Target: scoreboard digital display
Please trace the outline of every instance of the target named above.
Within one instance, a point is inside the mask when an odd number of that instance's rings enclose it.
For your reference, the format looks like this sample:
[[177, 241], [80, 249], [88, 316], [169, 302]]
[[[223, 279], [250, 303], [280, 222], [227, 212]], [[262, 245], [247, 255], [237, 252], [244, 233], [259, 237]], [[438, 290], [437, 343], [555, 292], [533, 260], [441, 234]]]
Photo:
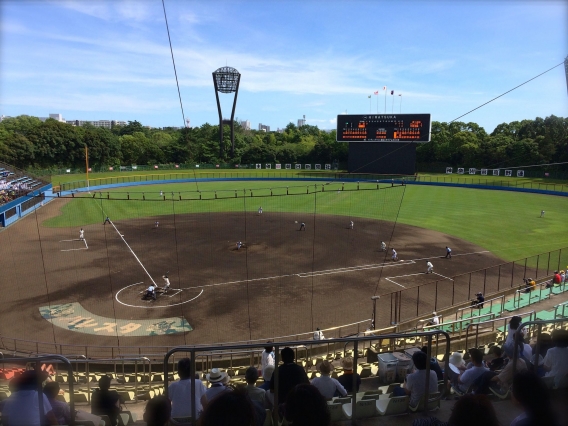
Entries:
[[431, 125], [431, 114], [370, 114], [366, 115], [337, 115], [337, 142], [406, 142], [425, 143], [430, 141]]

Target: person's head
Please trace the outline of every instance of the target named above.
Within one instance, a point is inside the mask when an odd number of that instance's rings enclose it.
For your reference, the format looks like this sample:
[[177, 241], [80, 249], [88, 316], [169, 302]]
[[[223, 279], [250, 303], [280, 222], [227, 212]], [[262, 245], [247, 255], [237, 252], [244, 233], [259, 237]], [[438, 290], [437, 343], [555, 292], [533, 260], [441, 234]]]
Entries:
[[353, 358], [349, 357], [346, 357], [341, 360], [341, 365], [344, 371], [352, 371], [353, 369]]
[[516, 330], [519, 326], [521, 324], [522, 318], [519, 316], [513, 316], [510, 321], [510, 328]]
[[212, 368], [208, 374], [206, 376], [207, 381], [211, 383], [212, 384], [219, 383], [223, 383], [225, 379], [225, 377], [228, 374], [222, 371], [217, 368]]
[[248, 367], [245, 373], [245, 379], [247, 383], [252, 385], [255, 384], [258, 379], [258, 371], [256, 367], [252, 366]]
[[417, 351], [413, 353], [412, 358], [414, 365], [418, 370], [422, 370], [426, 369], [427, 361], [427, 354], [421, 351]]
[[231, 392], [225, 392], [213, 398], [204, 410], [200, 418], [201, 426], [254, 426], [256, 418], [254, 408], [250, 399], [245, 391], [239, 388]]
[[332, 367], [330, 362], [327, 360], [323, 360], [321, 364], [319, 366], [319, 370], [322, 375], [326, 375], [326, 376], [330, 375]]
[[270, 381], [272, 377], [273, 373], [275, 369], [274, 365], [267, 365], [263, 370], [262, 372], [263, 378], [266, 381]]
[[53, 382], [48, 382], [44, 387], [43, 391], [47, 398], [51, 400], [55, 399], [58, 395], [60, 391], [60, 387], [58, 382], [52, 381]]
[[156, 396], [148, 401], [145, 408], [143, 419], [146, 422], [147, 426], [163, 426], [167, 425], [170, 419], [171, 413], [171, 403], [169, 399], [165, 396]]
[[188, 358], [183, 358], [178, 361], [178, 373], [181, 380], [189, 379], [191, 375], [191, 366], [190, 359]]
[[455, 404], [448, 422], [449, 426], [476, 426], [480, 425], [489, 426], [499, 426], [499, 422], [494, 408], [491, 402], [486, 395], [466, 394], [458, 399]]
[[103, 375], [99, 380], [99, 389], [105, 391], [109, 390], [110, 388], [111, 382], [111, 378], [107, 375]]
[[[533, 372], [527, 370], [523, 370], [516, 373], [513, 378], [512, 391], [513, 400], [522, 406], [530, 417], [543, 416], [550, 417], [550, 401], [549, 390], [543, 381]], [[545, 417], [542, 424], [547, 424]]]
[[449, 361], [449, 363], [456, 366], [456, 367], [460, 367], [465, 365], [465, 363], [463, 359], [463, 355], [459, 352], [455, 352], [450, 356]]
[[267, 342], [267, 346], [264, 347], [265, 352], [267, 353], [271, 353], [273, 351], [273, 347], [271, 343], [272, 342]]
[[470, 353], [472, 363], [477, 366], [481, 365], [483, 361], [483, 352], [477, 348], [473, 348], [469, 350], [469, 355]]
[[427, 346], [423, 346], [421, 349], [421, 353], [422, 352], [426, 354], [428, 353], [428, 348]]
[[295, 426], [328, 426], [330, 423], [330, 416], [325, 398], [321, 394], [317, 388], [309, 384], [301, 384], [294, 387], [287, 396], [286, 409], [286, 419]]
[[497, 358], [502, 356], [502, 348], [496, 345], [494, 346], [492, 346], [490, 351], [491, 351], [496, 358], [497, 356]]
[[295, 356], [293, 349], [290, 348], [290, 347], [286, 347], [281, 350], [281, 358], [284, 364], [285, 363], [290, 363], [294, 362]]
[[437, 316], [437, 312], [435, 310], [433, 313], [434, 316]]
[[564, 348], [568, 347], [568, 330], [559, 329], [555, 329], [552, 333], [551, 337], [553, 342], [556, 347]]

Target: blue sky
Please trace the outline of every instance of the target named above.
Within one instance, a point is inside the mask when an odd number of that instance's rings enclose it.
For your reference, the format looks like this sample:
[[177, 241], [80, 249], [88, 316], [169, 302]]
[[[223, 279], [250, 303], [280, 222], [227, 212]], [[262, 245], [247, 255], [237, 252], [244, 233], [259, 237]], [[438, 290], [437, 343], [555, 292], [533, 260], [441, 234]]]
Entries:
[[[386, 112], [431, 113], [434, 121], [449, 121], [563, 61], [568, 54], [568, 5], [562, 1], [271, 1], [197, 1], [165, 0], [185, 115], [195, 127], [207, 122], [214, 124], [218, 122], [211, 72], [225, 65], [235, 67], [242, 74], [236, 116], [250, 121], [254, 129], [260, 121], [275, 130], [306, 115], [307, 123], [325, 129], [334, 128], [337, 114], [369, 113], [369, 96], [378, 90], [379, 96], [371, 95], [371, 111], [385, 112], [385, 90], [387, 85]], [[20, 1], [0, 1], [0, 114], [10, 116], [25, 114], [41, 116], [59, 112], [67, 119], [97, 120], [101, 119], [136, 120], [153, 127], [183, 126], [161, 0]], [[460, 120], [477, 122], [490, 133], [499, 123], [552, 115], [567, 116], [568, 100], [564, 66], [559, 67]], [[224, 115], [230, 116], [231, 95], [221, 95]]]

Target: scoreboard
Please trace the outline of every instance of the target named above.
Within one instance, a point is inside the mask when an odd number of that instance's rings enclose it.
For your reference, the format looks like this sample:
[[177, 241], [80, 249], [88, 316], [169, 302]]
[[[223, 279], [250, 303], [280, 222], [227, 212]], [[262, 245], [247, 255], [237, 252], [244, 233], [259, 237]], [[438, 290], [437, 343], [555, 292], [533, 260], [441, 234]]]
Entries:
[[431, 125], [431, 114], [371, 114], [367, 115], [337, 115], [337, 142], [404, 142], [425, 143], [430, 141]]

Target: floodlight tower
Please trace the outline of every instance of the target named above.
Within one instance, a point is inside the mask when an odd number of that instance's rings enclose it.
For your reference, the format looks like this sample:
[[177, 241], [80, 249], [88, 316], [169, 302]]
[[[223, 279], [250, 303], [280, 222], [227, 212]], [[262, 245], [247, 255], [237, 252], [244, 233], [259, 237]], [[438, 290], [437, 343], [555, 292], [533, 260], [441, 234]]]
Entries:
[[[230, 125], [231, 137], [231, 158], [234, 158], [234, 118], [239, 86], [241, 74], [235, 69], [231, 67], [221, 67], [212, 73], [217, 103], [219, 118], [220, 157], [223, 158], [224, 149], [223, 132], [224, 123]], [[219, 98], [219, 92], [224, 93], [235, 93], [230, 120], [223, 119]]]

